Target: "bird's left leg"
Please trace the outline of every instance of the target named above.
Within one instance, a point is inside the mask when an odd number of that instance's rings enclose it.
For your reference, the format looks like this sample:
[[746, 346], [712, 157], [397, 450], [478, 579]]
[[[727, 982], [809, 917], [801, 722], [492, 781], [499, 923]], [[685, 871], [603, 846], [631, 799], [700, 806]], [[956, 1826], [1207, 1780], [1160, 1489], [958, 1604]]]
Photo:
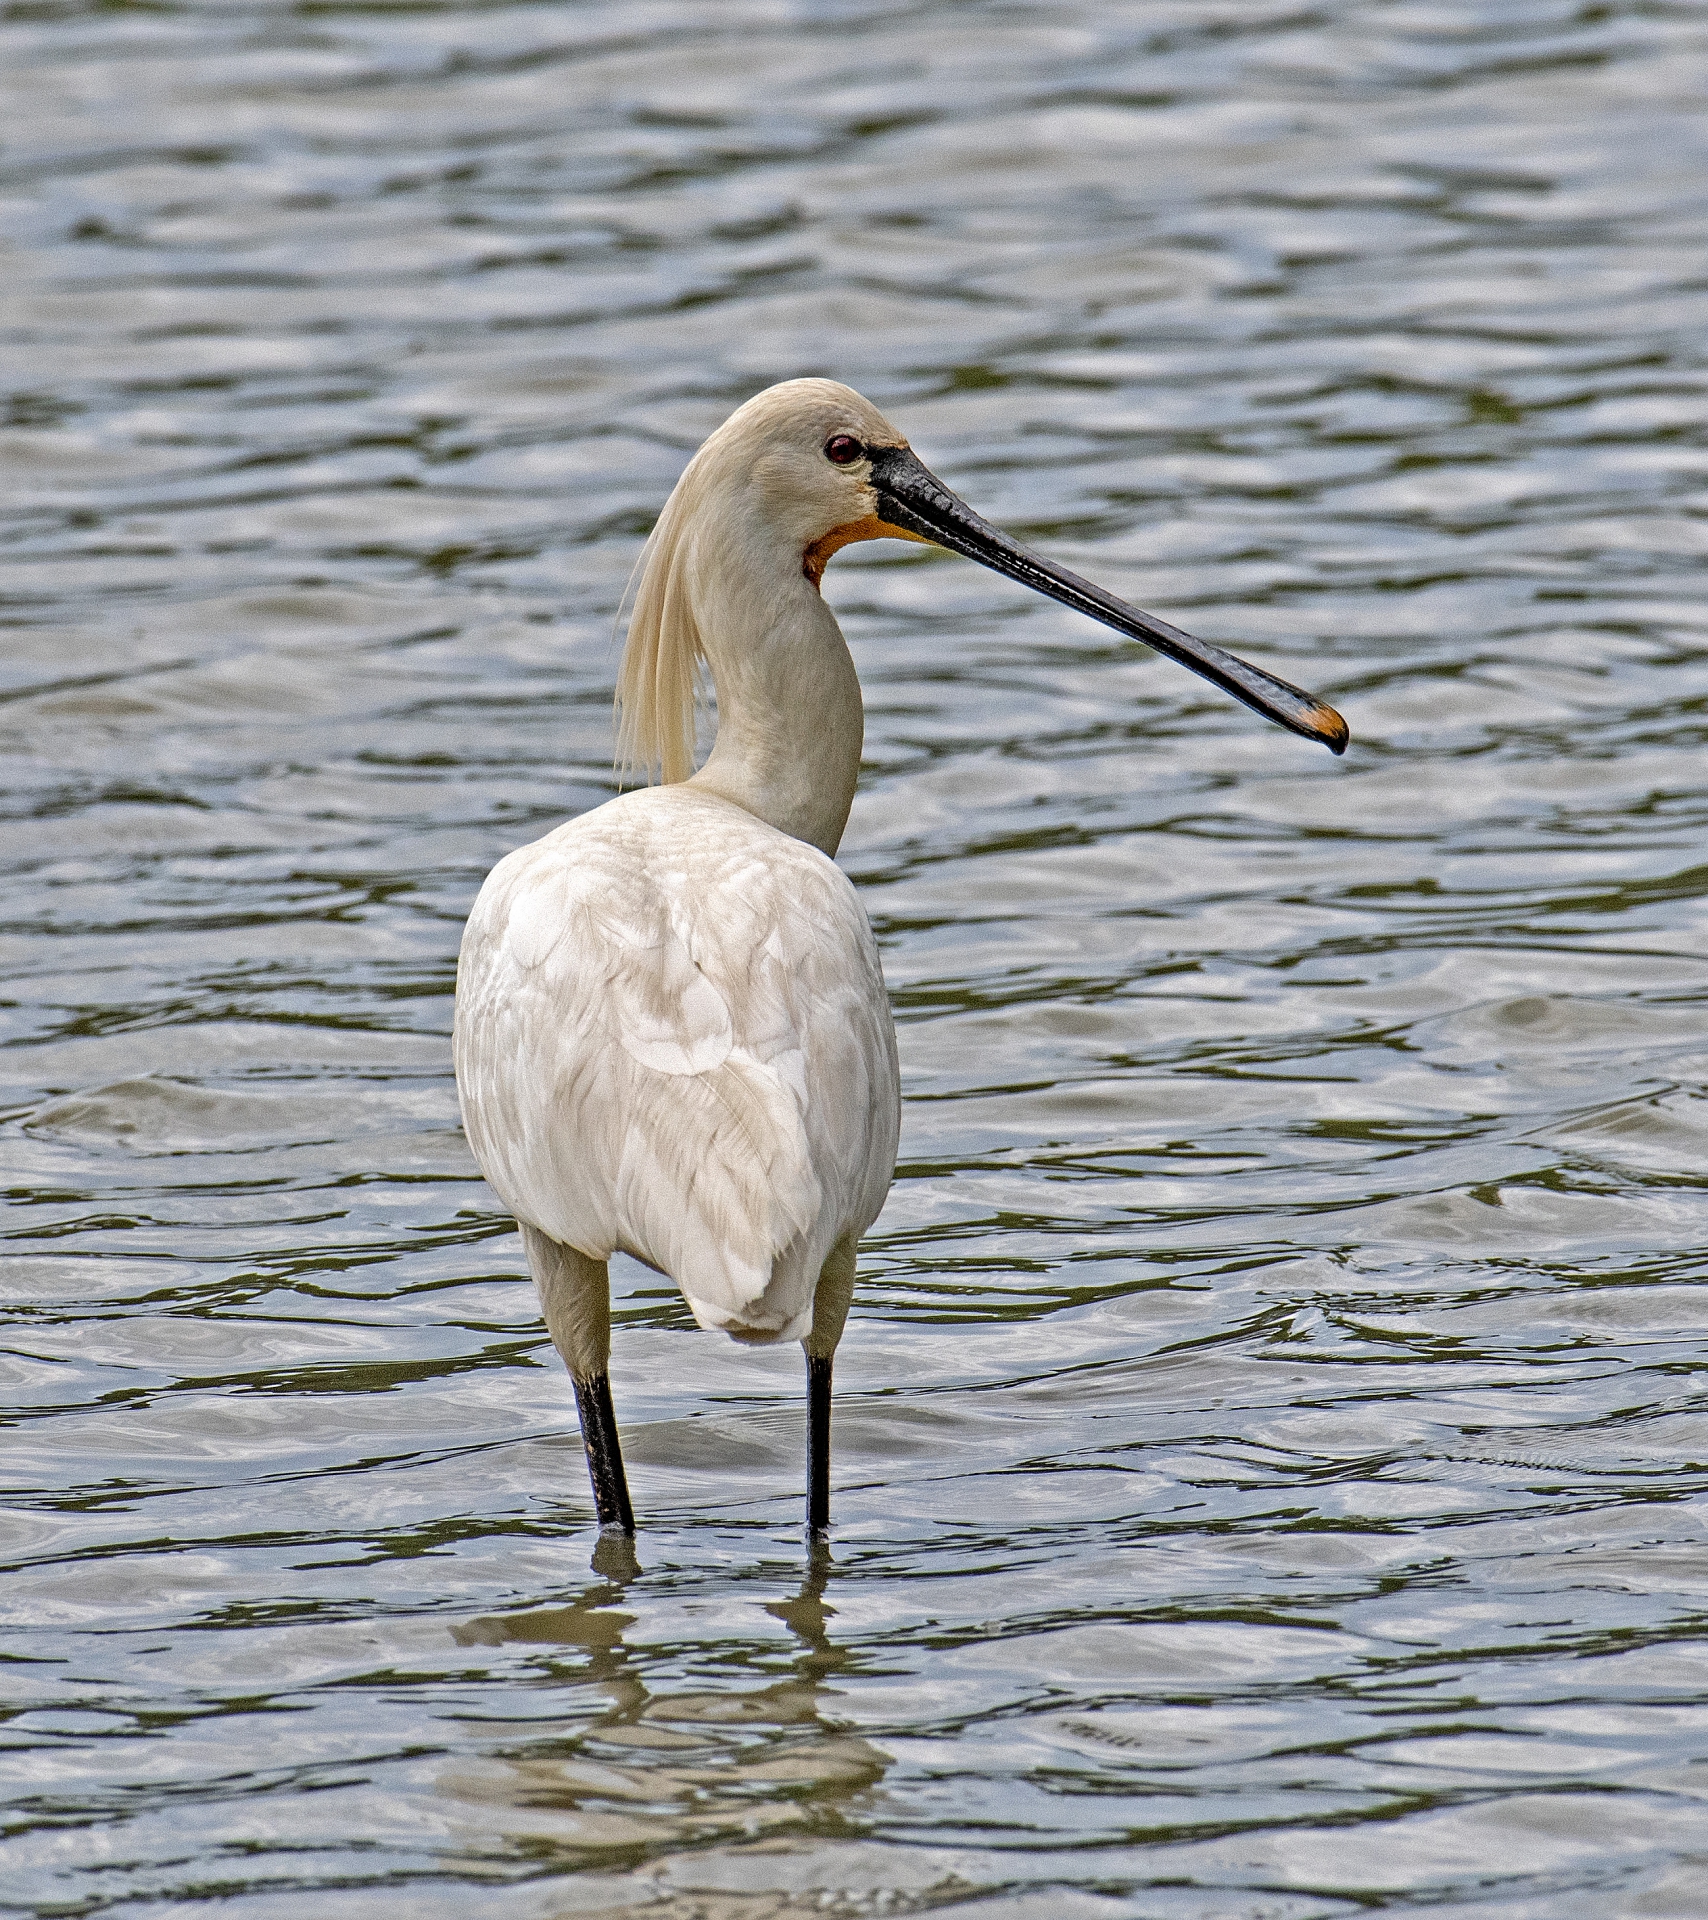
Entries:
[[520, 1226], [529, 1265], [539, 1293], [548, 1330], [572, 1377], [598, 1523], [602, 1531], [613, 1530], [632, 1536], [635, 1528], [609, 1386], [610, 1306], [607, 1263], [584, 1254], [527, 1225]]
[[851, 1238], [835, 1246], [823, 1265], [815, 1293], [812, 1328], [804, 1342], [808, 1373], [807, 1526], [809, 1538], [817, 1540], [829, 1530], [830, 1419], [833, 1355], [842, 1335], [851, 1300], [856, 1268], [856, 1242]]

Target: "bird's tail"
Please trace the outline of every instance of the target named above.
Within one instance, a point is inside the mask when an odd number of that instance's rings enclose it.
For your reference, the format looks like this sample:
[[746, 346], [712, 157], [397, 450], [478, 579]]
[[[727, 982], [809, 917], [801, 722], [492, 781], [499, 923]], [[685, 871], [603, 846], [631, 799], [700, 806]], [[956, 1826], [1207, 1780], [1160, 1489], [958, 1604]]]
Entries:
[[830, 1248], [815, 1245], [835, 1224], [823, 1222], [823, 1198], [798, 1100], [776, 1069], [737, 1048], [714, 1071], [681, 1078], [673, 1091], [687, 1107], [698, 1108], [670, 1138], [655, 1133], [633, 1142], [617, 1191], [630, 1245], [645, 1247], [654, 1263], [675, 1278], [699, 1324], [754, 1341], [800, 1338], [810, 1321], [817, 1272]]

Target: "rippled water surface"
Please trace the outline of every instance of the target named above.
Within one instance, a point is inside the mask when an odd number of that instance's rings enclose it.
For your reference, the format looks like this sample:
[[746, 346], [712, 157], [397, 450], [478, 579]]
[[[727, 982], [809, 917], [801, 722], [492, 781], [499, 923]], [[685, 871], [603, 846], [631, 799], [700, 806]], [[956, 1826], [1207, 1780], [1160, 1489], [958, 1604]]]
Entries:
[[[27, 1914], [771, 1918], [966, 1910], [991, 1919], [1298, 1920], [1382, 1910], [1567, 1920], [1708, 1915], [1708, 1294], [1702, 1290], [1708, 643], [1708, 17], [1694, 4], [1061, 0], [1061, 4], [39, 4], [0, 10], [0, 736], [4, 757], [4, 1781], [0, 1909]], [[571, 1398], [505, 1219], [460, 1137], [447, 1044], [459, 923], [495, 858], [608, 794], [614, 612], [644, 531], [697, 440], [761, 384], [819, 370], [862, 386], [976, 507], [1076, 569], [1332, 698], [1355, 732], [1338, 763], [1113, 635], [943, 553], [868, 546], [827, 577], [868, 690], [868, 760], [843, 856], [878, 929], [902, 1037], [903, 1157], [840, 1357], [834, 1563], [804, 1563], [801, 1356], [703, 1336], [655, 1275], [622, 1269], [613, 1375], [643, 1527], [636, 1569], [595, 1545]]]

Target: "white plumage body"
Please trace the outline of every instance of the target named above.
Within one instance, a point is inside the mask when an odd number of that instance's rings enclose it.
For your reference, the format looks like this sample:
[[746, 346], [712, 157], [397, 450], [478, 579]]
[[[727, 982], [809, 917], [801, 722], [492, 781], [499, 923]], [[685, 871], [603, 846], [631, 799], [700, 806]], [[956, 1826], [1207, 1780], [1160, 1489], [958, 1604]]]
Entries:
[[715, 794], [684, 783], [628, 793], [509, 854], [487, 878], [467, 924], [459, 969], [455, 1062], [469, 1139], [488, 1182], [520, 1221], [597, 1260], [622, 1249], [674, 1278], [701, 1325], [760, 1340], [804, 1338], [812, 1320], [814, 1289], [832, 1247], [856, 1240], [881, 1210], [893, 1169], [900, 1111], [895, 1040], [874, 937], [851, 883], [825, 854]]

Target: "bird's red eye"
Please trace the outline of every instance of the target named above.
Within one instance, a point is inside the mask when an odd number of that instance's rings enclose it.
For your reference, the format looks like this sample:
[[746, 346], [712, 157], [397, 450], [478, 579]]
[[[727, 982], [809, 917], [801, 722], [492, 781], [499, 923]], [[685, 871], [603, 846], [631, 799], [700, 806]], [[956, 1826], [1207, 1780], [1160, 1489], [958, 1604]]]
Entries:
[[839, 434], [831, 437], [826, 443], [823, 450], [826, 456], [832, 463], [843, 466], [853, 463], [864, 456], [865, 450], [859, 441], [851, 435]]

